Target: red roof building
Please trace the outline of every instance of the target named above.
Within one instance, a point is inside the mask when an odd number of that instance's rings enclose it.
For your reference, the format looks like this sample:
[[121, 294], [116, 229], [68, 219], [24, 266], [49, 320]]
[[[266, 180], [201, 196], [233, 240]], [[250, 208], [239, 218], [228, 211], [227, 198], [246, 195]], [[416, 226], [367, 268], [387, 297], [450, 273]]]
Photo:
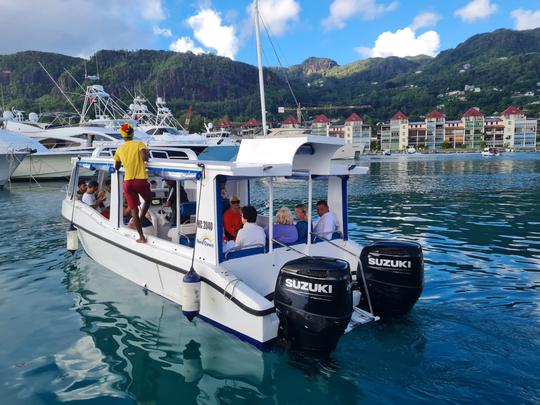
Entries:
[[356, 113], [352, 113], [346, 120], [346, 122], [363, 122], [362, 118], [357, 114]]
[[232, 125], [228, 119], [229, 118], [225, 117], [221, 119], [218, 125], [218, 127], [223, 129], [224, 128], [231, 128], [232, 126]]
[[330, 120], [323, 114], [321, 114], [314, 119], [313, 123], [316, 124], [325, 124], [330, 122]]
[[501, 114], [501, 116], [519, 115], [523, 115], [523, 113], [520, 109], [515, 106], [509, 106], [508, 108], [504, 110]]
[[426, 117], [426, 119], [444, 119], [445, 117], [443, 113], [437, 110], [433, 110], [433, 111], [429, 113]]
[[464, 113], [463, 117], [482, 117], [485, 115], [483, 114], [482, 114], [478, 108], [472, 107]]
[[403, 112], [399, 111], [397, 113], [392, 116], [390, 120], [392, 121], [395, 120], [408, 120], [408, 118]]
[[298, 122], [296, 118], [292, 116], [290, 116], [284, 120], [282, 124], [283, 125], [287, 125], [291, 126], [298, 125]]
[[251, 118], [242, 125], [245, 127], [255, 127], [259, 126], [259, 124], [257, 120], [255, 118]]

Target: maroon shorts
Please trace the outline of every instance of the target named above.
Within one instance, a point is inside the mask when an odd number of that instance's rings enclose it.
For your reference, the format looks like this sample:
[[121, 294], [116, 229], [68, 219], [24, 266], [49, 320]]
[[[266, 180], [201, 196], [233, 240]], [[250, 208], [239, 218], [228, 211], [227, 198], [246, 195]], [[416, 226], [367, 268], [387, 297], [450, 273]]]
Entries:
[[126, 199], [128, 206], [131, 209], [137, 208], [139, 204], [139, 194], [145, 202], [150, 202], [152, 196], [151, 195], [150, 185], [146, 179], [133, 179], [125, 181], [123, 186], [125, 199]]

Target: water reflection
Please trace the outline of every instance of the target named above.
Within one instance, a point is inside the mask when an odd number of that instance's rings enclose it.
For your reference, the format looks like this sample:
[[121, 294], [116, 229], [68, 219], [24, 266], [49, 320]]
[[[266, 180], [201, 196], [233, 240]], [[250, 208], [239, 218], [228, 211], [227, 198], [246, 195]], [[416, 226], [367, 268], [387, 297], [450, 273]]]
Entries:
[[[186, 403], [235, 403], [239, 402], [298, 403], [312, 402], [319, 403], [341, 399], [345, 402], [355, 402], [361, 397], [356, 385], [341, 376], [339, 364], [327, 360], [291, 357], [289, 362], [283, 360], [289, 355], [281, 349], [263, 352], [199, 320], [192, 324], [182, 316], [178, 306], [152, 294], [145, 295], [141, 289], [98, 265], [84, 255], [66, 271], [67, 289], [77, 297], [75, 309], [81, 317], [82, 330], [86, 335], [70, 348], [56, 357], [56, 365], [61, 368], [69, 383], [55, 392], [58, 399], [80, 399], [112, 395], [122, 397], [122, 393], [141, 402], [176, 403], [180, 400]], [[80, 373], [77, 368], [81, 362], [89, 364], [90, 373]], [[307, 381], [314, 383], [308, 391], [298, 389]]]

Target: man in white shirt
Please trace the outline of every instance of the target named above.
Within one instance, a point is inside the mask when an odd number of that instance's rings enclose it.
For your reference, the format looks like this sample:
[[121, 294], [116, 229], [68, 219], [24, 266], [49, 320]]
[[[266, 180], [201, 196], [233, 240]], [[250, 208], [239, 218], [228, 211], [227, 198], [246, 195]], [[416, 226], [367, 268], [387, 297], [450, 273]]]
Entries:
[[235, 247], [240, 249], [249, 245], [254, 245], [256, 244], [265, 245], [266, 239], [266, 235], [262, 227], [256, 224], [257, 212], [255, 208], [251, 206], [242, 207], [242, 219], [243, 227], [238, 231], [235, 243]]
[[100, 197], [96, 198], [95, 194], [98, 188], [98, 183], [95, 181], [90, 181], [88, 184], [86, 192], [83, 195], [81, 200], [84, 203], [99, 211], [101, 210], [99, 208], [104, 198]]
[[331, 239], [333, 234], [337, 229], [338, 222], [335, 214], [329, 210], [326, 200], [319, 200], [316, 205], [316, 211], [320, 218], [318, 222], [314, 226], [313, 231], [314, 237], [320, 237], [323, 239]]

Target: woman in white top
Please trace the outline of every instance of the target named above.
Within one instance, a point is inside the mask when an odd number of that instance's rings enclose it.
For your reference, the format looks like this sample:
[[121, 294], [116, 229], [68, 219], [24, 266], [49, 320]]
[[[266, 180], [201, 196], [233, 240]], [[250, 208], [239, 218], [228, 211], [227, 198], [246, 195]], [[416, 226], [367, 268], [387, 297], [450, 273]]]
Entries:
[[238, 231], [235, 243], [235, 248], [242, 248], [251, 245], [265, 245], [266, 241], [266, 235], [262, 227], [256, 224], [257, 212], [255, 208], [251, 206], [242, 207], [242, 219], [243, 227]]

